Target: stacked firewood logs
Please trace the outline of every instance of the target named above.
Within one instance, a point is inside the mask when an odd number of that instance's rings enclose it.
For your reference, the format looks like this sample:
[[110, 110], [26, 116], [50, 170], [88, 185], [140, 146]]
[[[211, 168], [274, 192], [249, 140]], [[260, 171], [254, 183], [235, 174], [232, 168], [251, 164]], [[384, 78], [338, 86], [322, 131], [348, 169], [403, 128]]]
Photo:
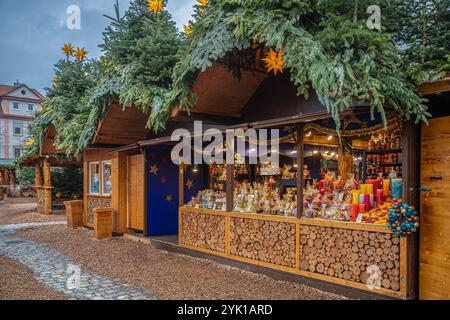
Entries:
[[183, 212], [182, 217], [182, 232], [181, 239], [184, 244], [192, 246], [221, 252], [225, 252], [225, 216], [193, 213]]
[[230, 254], [246, 258], [288, 267], [295, 267], [295, 253], [296, 225], [289, 223], [238, 218], [231, 218], [230, 245]]
[[[398, 291], [400, 287], [400, 277], [399, 238], [388, 234], [326, 227], [310, 226], [301, 226], [300, 247], [300, 270], [322, 274], [351, 281], [374, 284], [379, 284], [382, 288]], [[374, 281], [377, 276], [380, 281]]]

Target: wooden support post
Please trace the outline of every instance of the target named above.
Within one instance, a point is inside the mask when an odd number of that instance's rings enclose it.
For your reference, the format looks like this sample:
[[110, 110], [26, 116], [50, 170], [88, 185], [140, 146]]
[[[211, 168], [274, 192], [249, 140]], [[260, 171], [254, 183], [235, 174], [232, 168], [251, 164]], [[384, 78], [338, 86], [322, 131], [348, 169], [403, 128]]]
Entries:
[[184, 188], [185, 170], [185, 165], [181, 163], [179, 166], [179, 184], [178, 182], [179, 188], [179, 197], [178, 195], [179, 201], [179, 207], [183, 207], [184, 205]]
[[[418, 209], [420, 208], [420, 167], [421, 151], [420, 147], [421, 143], [421, 126], [416, 124], [411, 120], [403, 123], [402, 140], [402, 144], [403, 162], [402, 166], [403, 186], [403, 201], [413, 206]], [[419, 279], [419, 234], [417, 233], [412, 236], [405, 239], [406, 243], [406, 264], [407, 268], [406, 273], [406, 291], [409, 299], [418, 297]]]
[[35, 179], [36, 199], [36, 203], [38, 212], [41, 213], [40, 211], [41, 197], [41, 192], [43, 185], [42, 171], [41, 164], [39, 160], [37, 160], [35, 164]]
[[3, 186], [4, 178], [4, 171], [0, 171], [0, 201], [4, 200]]
[[16, 190], [16, 175], [15, 170], [11, 170], [10, 173], [11, 177], [10, 181], [11, 183], [10, 187], [11, 191], [11, 195], [14, 196], [15, 196]]
[[51, 168], [48, 159], [44, 159], [43, 164], [44, 187], [44, 214], [48, 215], [52, 214], [52, 194], [51, 173]]
[[226, 187], [226, 208], [227, 212], [231, 212], [233, 211], [234, 203], [234, 164], [227, 164], [226, 169], [227, 174]]
[[304, 186], [304, 123], [297, 125], [296, 129], [297, 143], [296, 148], [297, 154], [297, 158], [296, 162], [297, 166], [297, 218], [301, 218], [303, 210]]

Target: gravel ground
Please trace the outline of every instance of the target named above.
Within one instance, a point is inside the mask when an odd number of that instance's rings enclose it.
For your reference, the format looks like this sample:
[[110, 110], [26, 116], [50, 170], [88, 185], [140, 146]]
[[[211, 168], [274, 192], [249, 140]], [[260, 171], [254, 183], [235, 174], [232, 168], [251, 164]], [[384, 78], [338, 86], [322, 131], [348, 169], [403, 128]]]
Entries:
[[296, 300], [346, 299], [344, 297], [324, 292], [298, 284], [274, 280], [265, 276], [222, 265], [208, 260], [172, 253], [157, 249], [149, 245], [138, 243], [122, 238], [115, 238], [99, 241], [93, 239], [92, 231], [84, 229], [72, 230], [62, 226], [47, 226], [39, 228], [19, 231], [15, 236], [39, 242], [64, 254], [85, 268], [92, 272], [128, 283], [144, 289], [149, 289], [156, 294], [156, 298], [166, 300], [184, 299], [196, 300], [200, 299], [213, 300], [232, 299], [243, 300], [275, 300], [279, 299]]
[[36, 280], [31, 270], [16, 261], [0, 256], [0, 268], [1, 272], [0, 291], [0, 300], [67, 300], [66, 296], [43, 285]]
[[0, 201], [0, 224], [16, 224], [34, 222], [43, 222], [65, 220], [65, 211], [54, 211], [52, 215], [47, 216], [39, 214], [35, 212], [36, 208], [36, 199], [32, 198], [27, 198], [23, 197], [21, 198], [6, 198], [2, 201]]

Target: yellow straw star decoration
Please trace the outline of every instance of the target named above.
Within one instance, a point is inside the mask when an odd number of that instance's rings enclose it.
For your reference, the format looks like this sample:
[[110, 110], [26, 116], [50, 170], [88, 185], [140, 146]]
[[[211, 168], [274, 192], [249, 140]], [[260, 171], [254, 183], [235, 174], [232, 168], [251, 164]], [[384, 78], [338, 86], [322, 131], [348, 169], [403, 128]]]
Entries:
[[197, 1], [201, 7], [205, 7], [207, 4], [208, 6], [209, 0], [197, 0]]
[[164, 9], [164, 5], [163, 0], [147, 0], [147, 12], [149, 13], [153, 11], [153, 12], [155, 15], [160, 11], [162, 12]]
[[266, 65], [267, 72], [269, 72], [273, 71], [276, 76], [278, 72], [283, 73], [283, 67], [285, 63], [285, 62], [282, 57], [283, 55], [283, 51], [282, 51], [278, 53], [276, 52], [272, 49], [270, 49], [266, 57], [262, 59], [263, 63], [264, 61]]
[[184, 34], [185, 38], [187, 38], [192, 34], [193, 30], [193, 26], [192, 22], [188, 22], [190, 23], [187, 25], [183, 25], [184, 30]]
[[83, 48], [76, 47], [78, 48], [75, 51], [74, 55], [76, 59], [80, 61], [84, 60], [87, 56], [88, 52]]
[[66, 44], [64, 44], [64, 46], [62, 48], [63, 53], [68, 57], [73, 55], [75, 51], [73, 46], [71, 45], [73, 44], [68, 43]]

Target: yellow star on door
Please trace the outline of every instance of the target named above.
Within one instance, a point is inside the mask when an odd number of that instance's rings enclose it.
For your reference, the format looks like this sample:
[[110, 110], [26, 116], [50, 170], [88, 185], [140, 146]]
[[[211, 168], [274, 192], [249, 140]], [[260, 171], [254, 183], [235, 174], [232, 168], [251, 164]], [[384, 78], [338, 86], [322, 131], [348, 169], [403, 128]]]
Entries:
[[150, 166], [150, 174], [152, 174], [157, 175], [159, 170], [159, 169], [156, 164], [152, 166]]
[[193, 187], [193, 181], [190, 179], [188, 179], [186, 185], [186, 187], [189, 189], [187, 190], [191, 190]]
[[172, 202], [173, 200], [173, 196], [171, 195], [167, 195], [166, 197], [165, 195], [165, 200], [168, 202]]

